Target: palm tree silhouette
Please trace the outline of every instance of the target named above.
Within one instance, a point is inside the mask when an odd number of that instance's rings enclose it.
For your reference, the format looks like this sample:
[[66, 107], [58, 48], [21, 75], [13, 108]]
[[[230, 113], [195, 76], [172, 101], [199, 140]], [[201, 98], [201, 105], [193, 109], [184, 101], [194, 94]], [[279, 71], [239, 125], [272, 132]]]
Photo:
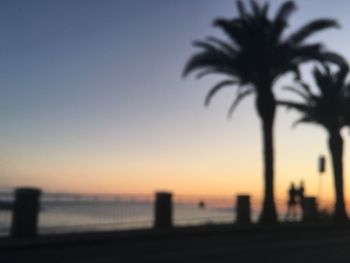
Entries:
[[277, 102], [280, 104], [296, 110], [300, 112], [303, 116], [294, 124], [303, 123], [310, 123], [319, 125], [328, 131], [328, 146], [332, 158], [333, 172], [335, 185], [336, 199], [334, 219], [337, 221], [343, 221], [347, 220], [344, 200], [343, 181], [343, 165], [342, 161], [343, 153], [343, 140], [340, 132], [343, 127], [350, 126], [350, 83], [346, 83], [346, 76], [348, 75], [349, 69], [347, 65], [341, 65], [337, 72], [333, 73], [328, 65], [322, 63], [322, 68], [315, 68], [313, 72], [313, 77], [319, 92], [318, 94], [313, 92], [309, 85], [303, 83], [299, 83], [298, 87], [288, 87], [288, 89], [298, 95], [303, 101], [302, 103], [283, 101]]
[[218, 19], [214, 21], [214, 25], [220, 28], [227, 36], [228, 40], [222, 40], [214, 37], [210, 37], [203, 41], [194, 42], [195, 46], [201, 49], [198, 53], [194, 54], [187, 63], [184, 70], [184, 76], [196, 70], [198, 79], [208, 74], [219, 74], [224, 75], [228, 78], [220, 82], [211, 89], [206, 97], [205, 104], [208, 105], [212, 97], [224, 87], [237, 87], [237, 95], [227, 114], [231, 115], [234, 110], [241, 100], [252, 94], [256, 94], [256, 109], [261, 122], [263, 134], [264, 178], [265, 185], [263, 207], [260, 222], [265, 223], [273, 223], [277, 221], [273, 190], [274, 172], [273, 127], [275, 116], [276, 102], [273, 90], [274, 83], [282, 75], [288, 72], [294, 72], [299, 79], [298, 65], [311, 60], [327, 60], [336, 61], [340, 59], [337, 55], [323, 51], [321, 43], [305, 44], [305, 40], [316, 32], [333, 27], [338, 27], [337, 22], [331, 19], [319, 19], [308, 23], [285, 38], [283, 34], [288, 26], [287, 20], [296, 8], [294, 1], [288, 1], [281, 5], [274, 18], [268, 18], [269, 4], [260, 5], [251, 0], [251, 9], [250, 13], [241, 1], [236, 1], [239, 14], [238, 18], [228, 19]]

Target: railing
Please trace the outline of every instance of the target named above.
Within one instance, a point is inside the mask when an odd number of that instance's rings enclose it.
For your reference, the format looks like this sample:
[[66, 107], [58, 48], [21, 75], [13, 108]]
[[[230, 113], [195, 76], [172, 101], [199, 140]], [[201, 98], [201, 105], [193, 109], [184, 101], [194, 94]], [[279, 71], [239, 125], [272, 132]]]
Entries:
[[[43, 234], [50, 233], [59, 233], [89, 231], [114, 230], [149, 228], [153, 227], [154, 219], [154, 195], [75, 195], [53, 194], [43, 194], [41, 208], [39, 216], [39, 233]], [[180, 196], [175, 195], [173, 201], [173, 220], [175, 226], [196, 225], [224, 223], [232, 223], [235, 219], [234, 206], [234, 201], [233, 197], [191, 196]]]
[[152, 211], [154, 199], [152, 195], [75, 195], [53, 194], [44, 194], [42, 198], [40, 214], [39, 215], [39, 233], [45, 234], [48, 233], [62, 233], [71, 232], [116, 230], [140, 228], [148, 228], [152, 226]]
[[10, 227], [11, 227], [12, 213], [12, 206], [14, 199], [13, 191], [9, 190], [1, 192], [0, 193], [0, 236], [5, 236], [9, 235]]
[[[131, 229], [145, 229], [155, 227], [155, 219], [159, 216], [155, 210], [155, 204], [156, 202], [154, 194], [134, 195], [87, 195], [77, 194], [43, 193], [40, 198], [40, 207], [38, 215], [37, 234], [52, 234], [82, 232], [122, 230]], [[232, 196], [206, 196], [184, 195], [173, 195], [171, 203], [171, 225], [177, 226], [202, 225], [230, 223], [237, 221], [236, 201], [236, 197]], [[6, 236], [10, 234], [12, 218], [12, 208], [14, 201], [14, 197], [13, 192], [4, 192], [0, 194], [0, 236]], [[250, 201], [249, 211], [252, 223], [257, 222], [261, 211], [261, 200], [253, 198]], [[287, 204], [287, 200], [277, 200], [276, 204], [278, 212], [278, 217], [280, 221], [286, 221]], [[324, 209], [327, 208], [330, 214], [333, 203], [328, 202], [323, 202], [318, 206]], [[301, 209], [297, 207], [297, 216], [292, 220], [301, 221]]]
[[233, 223], [235, 220], [234, 198], [226, 196], [204, 196], [182, 195], [174, 195], [174, 223], [176, 226], [199, 225], [215, 224], [224, 223]]

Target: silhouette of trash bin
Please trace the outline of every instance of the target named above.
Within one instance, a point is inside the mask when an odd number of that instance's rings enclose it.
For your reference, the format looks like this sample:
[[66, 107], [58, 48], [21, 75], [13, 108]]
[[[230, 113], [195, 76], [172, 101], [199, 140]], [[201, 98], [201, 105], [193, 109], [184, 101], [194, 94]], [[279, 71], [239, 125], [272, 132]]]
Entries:
[[242, 224], [244, 224], [251, 223], [251, 219], [250, 202], [250, 196], [248, 195], [239, 195], [237, 196], [236, 211], [237, 217], [236, 222]]
[[37, 232], [38, 222], [38, 215], [40, 208], [40, 200], [41, 190], [36, 188], [19, 188], [15, 190], [15, 199], [14, 203], [12, 220], [10, 232], [12, 237], [31, 237], [36, 236]]
[[312, 222], [317, 220], [318, 218], [318, 214], [316, 198], [314, 197], [304, 197], [302, 201], [302, 208], [303, 214], [302, 218], [303, 222]]
[[156, 192], [156, 197], [154, 211], [154, 217], [155, 215], [154, 222], [154, 228], [159, 229], [168, 229], [172, 227], [172, 194], [168, 192]]

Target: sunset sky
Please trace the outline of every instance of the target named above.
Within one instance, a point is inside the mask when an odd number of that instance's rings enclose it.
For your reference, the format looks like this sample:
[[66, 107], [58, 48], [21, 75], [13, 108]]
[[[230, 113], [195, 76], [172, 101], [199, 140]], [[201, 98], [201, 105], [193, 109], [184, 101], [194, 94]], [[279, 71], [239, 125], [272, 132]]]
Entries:
[[[211, 35], [221, 37], [221, 31], [212, 27], [213, 18], [237, 16], [234, 0], [144, 0], [57, 0], [27, 1], [9, 0], [0, 2], [0, 74], [1, 78], [0, 115], [0, 187], [37, 186], [49, 191], [96, 193], [150, 193], [160, 189], [182, 194], [232, 195], [239, 193], [248, 193], [260, 198], [262, 190], [262, 165], [260, 128], [252, 97], [243, 102], [229, 121], [225, 116], [235, 94], [235, 89], [223, 91], [215, 97], [209, 109], [203, 106], [206, 91], [221, 78], [211, 77], [198, 81], [193, 76], [183, 79], [181, 75], [186, 61], [196, 50], [190, 43]], [[276, 171], [275, 190], [279, 199], [285, 199], [290, 182], [305, 181], [307, 195], [316, 195], [318, 188], [317, 158], [321, 154], [328, 154], [325, 131], [317, 126], [301, 125], [292, 130], [291, 125], [298, 114], [279, 109], [275, 129]], [[322, 40], [329, 49], [335, 50], [350, 59], [350, 1], [305, 0], [297, 2], [299, 9], [292, 17], [290, 26], [292, 30], [312, 19], [322, 17], [336, 18], [342, 26], [341, 30], [334, 29], [321, 33], [311, 40]], [[344, 129], [345, 149], [344, 161], [347, 197], [350, 191], [349, 168], [349, 133]], [[323, 179], [324, 197], [333, 198], [333, 182], [329, 163]], [[280, 87], [291, 81], [288, 76], [275, 85], [278, 97], [288, 97]], [[272, 15], [282, 1], [273, 0]], [[303, 73], [307, 80], [309, 73], [307, 66]]]

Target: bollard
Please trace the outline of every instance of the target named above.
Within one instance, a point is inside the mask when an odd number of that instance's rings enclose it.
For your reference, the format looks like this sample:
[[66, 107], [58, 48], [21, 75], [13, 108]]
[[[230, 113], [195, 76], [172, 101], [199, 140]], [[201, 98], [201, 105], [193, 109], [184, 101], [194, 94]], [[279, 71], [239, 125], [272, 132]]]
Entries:
[[34, 188], [18, 188], [15, 192], [15, 198], [13, 210], [11, 229], [11, 237], [31, 237], [36, 236], [37, 232], [38, 222], [38, 215], [40, 207], [40, 198], [41, 190]]
[[240, 224], [247, 224], [251, 223], [251, 219], [250, 202], [250, 196], [248, 195], [238, 195], [237, 198], [236, 209], [237, 217], [236, 222]]
[[172, 194], [168, 192], [158, 192], [157, 191], [156, 196], [154, 211], [154, 228], [159, 229], [168, 229], [172, 227]]
[[317, 205], [316, 198], [314, 197], [304, 197], [302, 201], [302, 206], [303, 216], [302, 218], [303, 222], [313, 222], [317, 220], [318, 218]]

